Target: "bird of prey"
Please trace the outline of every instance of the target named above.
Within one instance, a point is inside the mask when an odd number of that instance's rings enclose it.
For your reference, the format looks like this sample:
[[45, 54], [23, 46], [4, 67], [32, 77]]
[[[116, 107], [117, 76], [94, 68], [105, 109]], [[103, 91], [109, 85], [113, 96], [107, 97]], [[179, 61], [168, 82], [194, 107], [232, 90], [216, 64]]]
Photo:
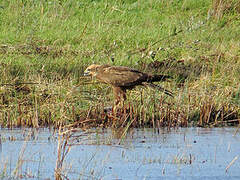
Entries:
[[172, 92], [169, 91], [155, 84], [152, 83], [154, 82], [163, 81], [171, 77], [167, 75], [153, 75], [146, 73], [127, 67], [121, 66], [117, 66], [103, 65], [91, 64], [84, 72], [84, 76], [90, 76], [94, 77], [100, 82], [105, 83], [111, 86], [116, 100], [116, 106], [122, 100], [120, 99], [126, 100], [126, 90], [130, 90], [134, 88], [139, 85], [148, 86], [152, 88], [155, 88], [161, 91], [170, 96], [173, 96]]

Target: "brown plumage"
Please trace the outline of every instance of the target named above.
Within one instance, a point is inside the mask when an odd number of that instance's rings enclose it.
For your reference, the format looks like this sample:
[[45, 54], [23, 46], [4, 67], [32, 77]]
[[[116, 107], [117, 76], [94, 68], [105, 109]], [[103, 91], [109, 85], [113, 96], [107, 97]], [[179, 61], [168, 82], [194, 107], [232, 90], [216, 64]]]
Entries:
[[100, 82], [108, 84], [111, 85], [117, 102], [115, 103], [118, 104], [122, 97], [125, 101], [126, 99], [126, 90], [130, 90], [139, 85], [148, 86], [154, 88], [156, 88], [161, 91], [170, 96], [172, 96], [171, 92], [155, 84], [152, 83], [154, 82], [163, 81], [171, 77], [167, 75], [153, 75], [138, 71], [139, 70], [132, 69], [128, 67], [120, 66], [100, 65], [92, 64], [94, 65], [90, 65], [84, 72], [84, 76], [89, 75], [96, 78]]

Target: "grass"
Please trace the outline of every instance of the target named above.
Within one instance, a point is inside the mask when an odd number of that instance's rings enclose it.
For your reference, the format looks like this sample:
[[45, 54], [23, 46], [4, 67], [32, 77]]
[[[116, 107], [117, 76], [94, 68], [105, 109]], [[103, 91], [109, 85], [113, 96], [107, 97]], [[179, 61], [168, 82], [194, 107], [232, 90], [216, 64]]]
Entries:
[[[2, 127], [28, 126], [32, 127], [51, 126], [59, 127], [61, 123], [85, 127], [99, 126], [103, 127], [141, 127], [204, 126], [212, 126], [235, 125], [239, 123], [240, 111], [240, 87], [239, 83], [240, 71], [240, 33], [240, 13], [238, 1], [230, 0], [225, 1], [215, 0], [211, 2], [203, 0], [160, 1], [162, 0], [146, 1], [141, 0], [117, 1], [102, 0], [96, 1], [91, 0], [79, 1], [70, 0], [34, 1], [25, 1], [9, 0], [0, 2], [0, 98], [0, 123]], [[110, 88], [105, 85], [94, 83], [90, 80], [82, 77], [84, 69], [92, 63], [129, 66], [147, 72], [168, 74], [174, 77], [171, 81], [162, 83], [162, 86], [172, 90], [175, 95], [174, 99], [167, 97], [160, 93], [148, 89], [138, 88], [128, 94], [128, 100], [123, 108], [108, 114], [104, 113], [104, 107], [112, 105], [114, 100]], [[150, 56], [151, 52], [156, 53], [154, 57]]]

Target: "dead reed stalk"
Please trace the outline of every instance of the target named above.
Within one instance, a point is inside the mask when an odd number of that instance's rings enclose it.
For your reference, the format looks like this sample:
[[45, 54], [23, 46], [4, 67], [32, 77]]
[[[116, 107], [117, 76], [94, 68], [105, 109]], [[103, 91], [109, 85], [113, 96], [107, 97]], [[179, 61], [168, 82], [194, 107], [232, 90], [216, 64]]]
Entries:
[[63, 164], [66, 156], [70, 150], [70, 147], [72, 146], [68, 146], [69, 141], [72, 135], [72, 131], [66, 130], [61, 126], [59, 127], [58, 136], [58, 140], [57, 157], [55, 171], [55, 178], [56, 180], [60, 180], [64, 179], [61, 177], [65, 177], [65, 178], [67, 177], [63, 175]]
[[226, 174], [228, 171], [228, 170], [234, 163], [238, 158], [240, 156], [235, 156], [233, 160], [229, 163], [225, 170]]

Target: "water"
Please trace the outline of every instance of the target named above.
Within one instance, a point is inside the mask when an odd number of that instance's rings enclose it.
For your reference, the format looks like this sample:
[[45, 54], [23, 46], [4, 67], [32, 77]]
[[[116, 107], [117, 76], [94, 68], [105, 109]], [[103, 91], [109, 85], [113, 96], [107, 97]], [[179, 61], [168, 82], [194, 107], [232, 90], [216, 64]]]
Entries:
[[[129, 132], [125, 139], [122, 141], [117, 138], [111, 130], [105, 130], [85, 136], [79, 137], [77, 144], [72, 146], [64, 161], [63, 172], [69, 179], [154, 179], [240, 179], [240, 149], [240, 133], [236, 132], [236, 128], [213, 128], [209, 129], [197, 128], [182, 128], [169, 131], [163, 130], [155, 132], [151, 129], [135, 129]], [[33, 129], [16, 129], [14, 130], [0, 129], [1, 138], [0, 153], [0, 177], [14, 177], [26, 179], [30, 178], [33, 179], [54, 179], [54, 169], [56, 164], [57, 150], [57, 135], [51, 132], [47, 129], [42, 129], [37, 131]]]

